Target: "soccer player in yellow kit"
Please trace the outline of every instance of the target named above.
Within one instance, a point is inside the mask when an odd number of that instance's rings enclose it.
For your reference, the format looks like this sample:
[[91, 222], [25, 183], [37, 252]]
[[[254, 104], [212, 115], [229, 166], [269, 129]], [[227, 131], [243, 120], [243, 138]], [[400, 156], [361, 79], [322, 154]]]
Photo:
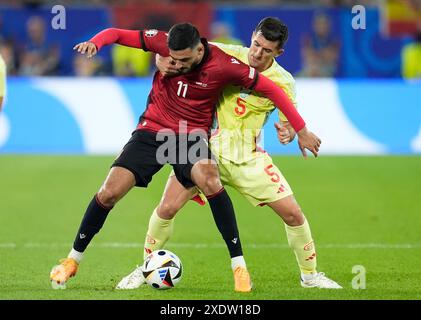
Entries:
[[[243, 195], [254, 206], [268, 205], [284, 221], [288, 242], [295, 254], [301, 274], [301, 285], [307, 288], [314, 287], [335, 289], [343, 287], [316, 270], [316, 251], [308, 222], [295, 199], [288, 183], [269, 155], [258, 147], [256, 142], [269, 115], [276, 107], [270, 100], [257, 94], [235, 86], [228, 86], [224, 90], [215, 115], [215, 130], [210, 140], [211, 150], [217, 158], [222, 184], [230, 185]], [[254, 30], [250, 48], [234, 45], [217, 44], [222, 50], [256, 69], [284, 89], [295, 104], [295, 83], [293, 77], [273, 59], [283, 53], [283, 48], [288, 36], [288, 29], [279, 19], [270, 17], [262, 20]], [[162, 248], [173, 232], [174, 215], [192, 198], [199, 202], [206, 200], [197, 193], [197, 188], [185, 189], [172, 173], [169, 178], [161, 201], [151, 216], [145, 243], [144, 256], [153, 251]], [[145, 282], [140, 267], [137, 267], [132, 273], [122, 279], [116, 289], [135, 289]], [[295, 133], [281, 113], [280, 118], [283, 125], [275, 124], [280, 142], [286, 144], [294, 139]], [[171, 59], [162, 58], [157, 60], [160, 71], [168, 75], [172, 75]], [[251, 280], [244, 288], [237, 287], [247, 282], [235, 278], [237, 291], [247, 292], [252, 290]], [[242, 256], [233, 258], [231, 262], [233, 272], [238, 264], [246, 269], [245, 261]], [[305, 157], [305, 151], [300, 147]]]

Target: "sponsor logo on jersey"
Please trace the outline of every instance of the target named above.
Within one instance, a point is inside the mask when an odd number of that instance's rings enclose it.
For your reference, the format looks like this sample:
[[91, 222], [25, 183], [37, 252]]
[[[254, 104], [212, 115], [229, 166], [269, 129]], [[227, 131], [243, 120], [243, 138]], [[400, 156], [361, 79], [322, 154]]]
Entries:
[[206, 84], [202, 82], [195, 82], [196, 84], [203, 87], [207, 87], [207, 84]]
[[157, 35], [158, 31], [159, 30], [153, 29], [149, 29], [151, 30], [146, 30], [145, 32], [145, 36], [148, 37], [153, 37]]

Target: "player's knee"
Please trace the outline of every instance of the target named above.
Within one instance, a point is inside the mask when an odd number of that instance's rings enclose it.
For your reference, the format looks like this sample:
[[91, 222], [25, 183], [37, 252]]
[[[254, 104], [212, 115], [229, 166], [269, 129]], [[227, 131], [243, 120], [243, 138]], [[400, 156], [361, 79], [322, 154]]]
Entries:
[[288, 208], [282, 218], [287, 225], [292, 226], [299, 226], [303, 224], [305, 220], [305, 219], [300, 207], [297, 205]]
[[221, 182], [218, 176], [216, 175], [208, 175], [205, 179], [202, 187], [200, 187], [204, 194], [207, 196], [214, 194], [221, 190], [222, 186], [223, 187]]
[[117, 202], [120, 198], [120, 196], [117, 190], [110, 187], [104, 186], [102, 186], [99, 191], [97, 195], [99, 201], [105, 206], [109, 207], [113, 207]]
[[192, 172], [192, 177], [195, 183], [202, 191], [206, 196], [213, 194], [221, 190], [222, 184], [219, 177], [218, 170], [216, 166], [205, 163], [196, 163], [194, 169]]
[[175, 214], [176, 215], [180, 208], [177, 204], [177, 203], [162, 202], [157, 209], [157, 212], [160, 218], [169, 220], [170, 219], [174, 218]]

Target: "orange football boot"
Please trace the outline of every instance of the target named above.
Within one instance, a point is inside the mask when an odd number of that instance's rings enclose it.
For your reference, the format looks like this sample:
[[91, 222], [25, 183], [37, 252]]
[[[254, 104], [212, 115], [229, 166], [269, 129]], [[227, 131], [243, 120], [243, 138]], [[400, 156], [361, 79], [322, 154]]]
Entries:
[[70, 277], [75, 276], [78, 270], [79, 265], [75, 259], [71, 258], [60, 259], [60, 264], [53, 267], [50, 273], [50, 278], [53, 289], [66, 289], [66, 283]]
[[249, 273], [246, 268], [239, 266], [234, 270], [235, 291], [240, 292], [251, 292], [252, 288], [252, 285]]

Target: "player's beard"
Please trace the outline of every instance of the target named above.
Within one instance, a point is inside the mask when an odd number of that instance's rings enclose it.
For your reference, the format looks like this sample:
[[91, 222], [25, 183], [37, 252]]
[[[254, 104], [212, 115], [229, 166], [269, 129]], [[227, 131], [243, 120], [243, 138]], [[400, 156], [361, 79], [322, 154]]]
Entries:
[[183, 68], [179, 69], [179, 74], [185, 74], [189, 72], [191, 68]]
[[179, 73], [181, 74], [185, 74], [193, 70], [199, 63], [199, 61], [194, 61], [196, 62], [193, 62], [191, 66], [188, 68], [183, 68], [179, 69]]

